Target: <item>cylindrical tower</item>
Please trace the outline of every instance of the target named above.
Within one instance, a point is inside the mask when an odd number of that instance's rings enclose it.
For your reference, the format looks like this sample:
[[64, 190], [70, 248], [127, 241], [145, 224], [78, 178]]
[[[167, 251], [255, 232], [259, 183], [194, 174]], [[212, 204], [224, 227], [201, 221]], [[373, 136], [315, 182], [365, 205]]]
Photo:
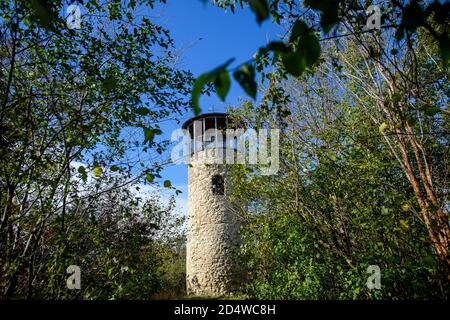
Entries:
[[225, 162], [226, 153], [234, 153], [232, 142], [227, 144], [225, 130], [231, 126], [231, 120], [223, 113], [208, 113], [190, 119], [184, 123], [183, 127], [189, 134], [191, 144], [188, 171], [188, 223], [186, 269], [186, 275], [187, 293], [191, 295], [206, 296], [217, 296], [229, 294], [236, 288], [238, 277], [237, 265], [234, 260], [235, 249], [239, 246], [238, 230], [240, 223], [238, 218], [233, 215], [227, 194], [230, 188], [229, 177], [229, 168]]

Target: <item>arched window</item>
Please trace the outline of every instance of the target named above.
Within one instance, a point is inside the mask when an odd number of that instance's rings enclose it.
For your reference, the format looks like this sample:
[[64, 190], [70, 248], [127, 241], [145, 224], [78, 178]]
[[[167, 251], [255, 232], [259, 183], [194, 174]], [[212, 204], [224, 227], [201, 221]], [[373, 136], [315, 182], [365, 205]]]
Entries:
[[215, 195], [224, 195], [224, 180], [222, 176], [220, 175], [214, 175], [212, 178], [212, 193]]

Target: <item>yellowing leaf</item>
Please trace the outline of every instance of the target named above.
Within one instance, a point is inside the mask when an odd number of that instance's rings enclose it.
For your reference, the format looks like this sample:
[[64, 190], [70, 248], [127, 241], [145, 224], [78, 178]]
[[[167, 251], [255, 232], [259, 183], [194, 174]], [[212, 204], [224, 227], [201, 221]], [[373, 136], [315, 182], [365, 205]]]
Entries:
[[379, 130], [379, 131], [381, 134], [385, 134], [385, 132], [389, 129], [389, 125], [384, 122], [380, 125]]
[[165, 180], [163, 184], [164, 184], [164, 187], [169, 188], [171, 187], [171, 182], [169, 180]]
[[402, 211], [406, 211], [404, 212], [410, 211], [411, 207], [408, 203], [403, 203], [401, 207]]
[[406, 229], [409, 229], [409, 226], [406, 221], [402, 220], [398, 221], [400, 222], [400, 225]]
[[102, 176], [100, 175], [103, 173], [103, 169], [101, 167], [97, 166], [95, 168], [94, 166], [93, 172], [95, 176], [96, 177]]

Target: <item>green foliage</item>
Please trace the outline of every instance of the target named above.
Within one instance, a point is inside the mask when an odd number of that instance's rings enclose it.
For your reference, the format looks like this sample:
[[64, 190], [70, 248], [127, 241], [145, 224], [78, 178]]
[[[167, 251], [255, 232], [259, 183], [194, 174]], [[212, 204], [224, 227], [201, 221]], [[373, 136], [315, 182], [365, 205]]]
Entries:
[[256, 99], [256, 94], [257, 86], [254, 77], [255, 77], [254, 68], [251, 64], [245, 64], [241, 66], [239, 70], [235, 71], [233, 75], [236, 80], [241, 86], [248, 95], [254, 99]]
[[[367, 120], [357, 117], [343, 122], [349, 128], [341, 127], [314, 134], [314, 139], [332, 139], [333, 143], [338, 143], [339, 157], [330, 157], [317, 145], [318, 159], [311, 158], [311, 152], [300, 143], [293, 143], [299, 137], [294, 133], [286, 134], [282, 142], [283, 166], [280, 173], [272, 177], [253, 175], [246, 170], [236, 169], [233, 175], [234, 197], [247, 205], [242, 210], [247, 213], [248, 223], [244, 229], [241, 259], [245, 265], [249, 280], [243, 290], [248, 296], [260, 299], [308, 299], [439, 298], [445, 297], [449, 293], [444, 271], [432, 253], [429, 241], [424, 236], [417, 238], [418, 234], [426, 235], [423, 224], [412, 214], [418, 209], [400, 205], [406, 201], [414, 203], [414, 198], [406, 182], [385, 149], [377, 150], [376, 146], [380, 141], [367, 142], [367, 137], [371, 135], [371, 128], [363, 128]], [[369, 265], [379, 265], [382, 271], [382, 290], [369, 290], [366, 285], [368, 275], [365, 271]], [[358, 143], [351, 147], [344, 144], [347, 136], [355, 137]], [[309, 158], [302, 158], [301, 154], [309, 154]]]
[[321, 18], [320, 23], [321, 27], [325, 33], [329, 33], [332, 28], [339, 22], [339, 1], [327, 0], [305, 0], [305, 6], [306, 6], [312, 9], [317, 10], [321, 12]]
[[288, 73], [296, 77], [300, 76], [308, 67], [312, 67], [314, 63], [316, 63], [320, 56], [320, 45], [318, 39], [312, 30], [302, 21], [296, 21], [290, 34], [289, 43], [295, 48], [289, 52], [281, 54], [284, 67]]
[[[358, 1], [314, 0], [295, 1], [291, 0], [250, 0], [249, 6], [256, 16], [258, 24], [267, 19], [272, 15], [274, 24], [285, 24], [292, 34], [289, 41], [290, 47], [283, 45], [281, 41], [275, 41], [259, 50], [262, 55], [257, 55], [254, 62], [261, 65], [256, 69], [261, 72], [269, 66], [268, 52], [273, 51], [273, 62], [277, 62], [281, 56], [283, 70], [288, 74], [298, 78], [307, 68], [312, 69], [315, 63], [319, 60], [321, 49], [320, 40], [317, 35], [334, 32], [330, 38], [338, 38], [367, 32], [364, 28], [366, 24], [366, 11], [370, 3]], [[414, 0], [409, 2], [393, 1], [377, 4], [383, 14], [383, 29], [393, 29], [396, 33], [396, 42], [401, 46], [406, 34], [409, 42], [418, 32], [419, 28], [423, 28], [429, 32], [439, 47], [443, 66], [447, 67], [450, 55], [450, 42], [448, 28], [450, 7], [449, 3], [442, 3], [438, 1], [423, 2]], [[216, 78], [200, 77], [197, 84], [192, 89], [194, 112], [199, 113], [198, 101], [204, 84]], [[213, 4], [223, 8], [230, 8], [234, 12], [236, 5], [244, 6], [243, 1], [233, 0], [226, 1], [212, 0]], [[255, 98], [256, 84], [251, 81], [252, 89], [248, 91], [248, 80], [242, 81], [242, 73], [235, 78], [249, 96]], [[220, 99], [225, 100], [227, 90], [221, 90]], [[308, 16], [309, 26], [304, 22]], [[248, 61], [241, 66], [250, 65]], [[227, 72], [223, 70], [223, 75]]]
[[[71, 298], [148, 298], [160, 289], [162, 281], [158, 252], [160, 248], [152, 235], [162, 227], [161, 223], [140, 221], [143, 212], [138, 200], [121, 188], [140, 182], [154, 183], [166, 162], [162, 155], [168, 146], [157, 123], [191, 109], [189, 95], [193, 80], [192, 73], [175, 68], [173, 41], [167, 29], [151, 20], [151, 13], [156, 1], [150, 0], [124, 1], [89, 1], [84, 3], [81, 29], [69, 29], [66, 25], [66, 3], [62, 1], [0, 1], [0, 165], [0, 258], [0, 297], [5, 298], [14, 297]], [[84, 289], [79, 295], [65, 288], [66, 269], [71, 263], [82, 266]], [[112, 194], [114, 189], [123, 190], [108, 203], [104, 197]], [[146, 212], [153, 219], [157, 209]], [[136, 14], [137, 7], [148, 15]]]
[[204, 88], [207, 83], [214, 83], [217, 92], [220, 98], [223, 99], [225, 98], [230, 86], [229, 75], [226, 69], [235, 59], [231, 59], [227, 61], [227, 62], [211, 71], [200, 75], [196, 80], [193, 86], [192, 93], [192, 102], [195, 114], [198, 115], [201, 111], [199, 103], [200, 96]]
[[54, 30], [54, 24], [57, 19], [57, 10], [58, 1], [44, 0], [31, 0], [30, 3], [32, 11], [37, 23], [46, 29], [50, 30]]
[[230, 76], [228, 72], [224, 69], [221, 69], [216, 78], [214, 82], [215, 89], [218, 95], [222, 101], [224, 101], [227, 95], [231, 85]]
[[[247, 274], [246, 281], [241, 290], [251, 298], [264, 299], [446, 299], [450, 293], [447, 264], [441, 260], [428, 236], [428, 227], [423, 221], [417, 196], [396, 153], [398, 147], [394, 130], [404, 130], [405, 121], [395, 122], [385, 114], [370, 90], [389, 91], [371, 84], [370, 75], [361, 71], [372, 67], [371, 62], [359, 45], [358, 40], [345, 42], [347, 49], [338, 56], [345, 64], [343, 70], [352, 75], [346, 77], [337, 72], [331, 75], [327, 71], [337, 50], [330, 44], [323, 53], [324, 61], [317, 65], [318, 73], [304, 74], [299, 79], [283, 78], [283, 71], [268, 75], [275, 84], [269, 87], [260, 104], [255, 105], [248, 101], [231, 111], [236, 118], [254, 129], [280, 127], [280, 170], [273, 176], [259, 175], [261, 165], [248, 165], [234, 166], [232, 170], [232, 196], [237, 212], [248, 220], [242, 232], [243, 240], [240, 256]], [[428, 36], [418, 39], [420, 46], [415, 55], [419, 62], [415, 75], [429, 79], [428, 83], [421, 81], [421, 101], [410, 100], [406, 104], [404, 92], [410, 92], [398, 83], [398, 91], [386, 100], [392, 113], [399, 112], [399, 103], [409, 115], [408, 121], [419, 132], [429, 132], [420, 142], [422, 147], [432, 153], [429, 164], [434, 167], [433, 180], [436, 188], [448, 189], [448, 160], [448, 143], [444, 137], [447, 124], [439, 115], [445, 113], [447, 95], [438, 84], [448, 76], [436, 63], [438, 47], [429, 45]], [[381, 270], [381, 290], [370, 290], [366, 284], [369, 275], [366, 268], [371, 265], [378, 265]], [[412, 71], [405, 66], [403, 76], [409, 76]], [[404, 48], [396, 54], [400, 57], [407, 56]], [[383, 60], [383, 67], [393, 68], [388, 61]], [[406, 150], [412, 158], [414, 150]]]
[[[42, 262], [42, 269], [34, 283], [34, 297], [42, 299], [149, 299], [166, 289], [166, 283], [173, 283], [173, 279], [165, 279], [166, 273], [161, 272], [162, 267], [168, 268], [164, 262], [167, 255], [177, 256], [177, 252], [172, 246], [179, 242], [177, 234], [172, 235], [167, 228], [179, 225], [172, 211], [173, 203], [164, 208], [156, 197], [149, 197], [141, 205], [128, 189], [117, 189], [101, 197], [95, 197], [95, 203], [90, 202], [90, 199], [82, 200], [71, 210], [66, 213], [65, 222], [67, 229], [63, 238], [60, 232], [60, 219], [50, 220], [45, 235], [46, 244], [41, 253], [50, 258]], [[74, 264], [81, 267], [81, 290], [67, 290], [64, 285], [68, 276], [65, 269]], [[26, 285], [19, 282], [16, 295], [20, 296]], [[172, 270], [172, 277], [176, 276], [180, 270]]]
[[[156, 1], [87, 1], [81, 29], [69, 30], [61, 13], [62, 0], [0, 1], [0, 216], [0, 298], [85, 299], [139, 299], [179, 297], [185, 289], [183, 221], [172, 214], [173, 200], [163, 206], [156, 198], [140, 198], [127, 185], [140, 189], [138, 182], [155, 184], [161, 180], [162, 187], [174, 189], [170, 181], [160, 176], [164, 161], [161, 156], [168, 146], [157, 123], [192, 108], [200, 114], [200, 95], [214, 89], [222, 101], [227, 97], [231, 83], [230, 73], [249, 96], [256, 100], [258, 71], [268, 88], [257, 107], [247, 101], [235, 115], [253, 128], [277, 127], [281, 129], [280, 171], [274, 176], [260, 176], [258, 166], [234, 166], [232, 195], [242, 216], [247, 219], [240, 258], [249, 276], [242, 289], [244, 296], [269, 299], [368, 299], [447, 298], [449, 294], [448, 269], [429, 235], [435, 233], [441, 241], [448, 230], [448, 138], [448, 73], [449, 49], [448, 26], [449, 4], [436, 1], [382, 2], [383, 30], [368, 32], [365, 28], [365, 3], [357, 1], [317, 1], [253, 0], [248, 3], [259, 24], [271, 17], [276, 24], [286, 24], [289, 36], [262, 46], [254, 58], [229, 71], [233, 59], [196, 78], [174, 66], [173, 42], [168, 31], [147, 16], [134, 15], [137, 8], [150, 12]], [[82, 272], [82, 291], [68, 291], [65, 286], [67, 265], [80, 265]], [[382, 290], [369, 290], [366, 285], [368, 265], [380, 265]], [[244, 7], [244, 1], [212, 1], [234, 12], [237, 3]]]

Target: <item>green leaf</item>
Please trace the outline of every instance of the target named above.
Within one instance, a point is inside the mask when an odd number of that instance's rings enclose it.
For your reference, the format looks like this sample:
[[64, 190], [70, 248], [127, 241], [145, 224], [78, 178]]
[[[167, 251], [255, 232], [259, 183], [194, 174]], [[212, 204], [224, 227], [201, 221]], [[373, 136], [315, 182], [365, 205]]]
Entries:
[[154, 139], [155, 135], [159, 135], [163, 133], [162, 132], [159, 128], [145, 128], [145, 127], [143, 128], [144, 132], [144, 143], [147, 142], [152, 142]]
[[170, 180], [165, 180], [163, 184], [165, 186], [163, 187], [170, 188], [171, 187], [171, 183]]
[[321, 11], [321, 18], [320, 22], [322, 29], [325, 33], [329, 33], [335, 24], [339, 22], [339, 1], [333, 0], [305, 0], [305, 6], [309, 7], [312, 9]]
[[268, 5], [267, 0], [249, 0], [249, 4], [251, 9], [256, 15], [257, 20], [258, 24], [260, 24], [269, 17], [269, 7]]
[[402, 227], [406, 229], [409, 229], [409, 227], [408, 223], [404, 220], [400, 219], [399, 222]]
[[436, 106], [431, 106], [425, 109], [425, 114], [429, 116], [434, 116], [441, 111], [440, 107]]
[[154, 175], [152, 174], [147, 174], [146, 176], [146, 180], [151, 183], [152, 182], [154, 181]]
[[282, 60], [286, 70], [290, 74], [296, 77], [300, 76], [307, 68], [312, 66], [319, 59], [321, 51], [319, 40], [312, 29], [308, 28], [306, 24], [302, 21], [299, 20], [295, 22], [291, 32], [289, 42], [295, 46], [295, 51], [286, 53], [283, 55]]
[[271, 51], [282, 53], [286, 53], [290, 51], [291, 49], [284, 43], [280, 41], [273, 41], [269, 43], [266, 48]]
[[225, 101], [225, 99], [229, 91], [231, 84], [230, 77], [228, 71], [225, 69], [221, 69], [219, 73], [214, 82], [215, 88], [218, 95], [222, 101]]
[[78, 166], [78, 171], [81, 175], [83, 181], [86, 182], [87, 180], [87, 174], [86, 170], [84, 166], [80, 166], [79, 168]]
[[290, 74], [296, 77], [300, 76], [306, 68], [306, 63], [305, 58], [300, 52], [296, 51], [295, 52], [291, 52], [283, 55], [282, 57], [282, 61], [286, 71]]
[[118, 166], [114, 165], [111, 167], [111, 171], [115, 172], [119, 170], [121, 168]]
[[433, 256], [429, 255], [427, 256], [426, 256], [422, 258], [422, 262], [426, 264], [431, 265], [434, 263], [435, 259]]
[[141, 107], [137, 109], [136, 112], [137, 114], [142, 115], [146, 115], [150, 113], [150, 110], [148, 108], [144, 107]]
[[200, 75], [196, 80], [193, 87], [191, 96], [195, 116], [201, 113], [201, 110], [199, 104], [199, 99], [204, 87], [207, 83], [211, 81], [212, 77], [209, 73], [205, 73], [205, 74]]
[[234, 72], [233, 75], [235, 79], [249, 96], [256, 100], [257, 85], [254, 79], [255, 75], [254, 71], [254, 67], [250, 64], [245, 64], [241, 65], [240, 69]]
[[318, 38], [316, 36], [312, 31], [311, 33], [301, 38], [300, 49], [303, 53], [304, 54], [307, 67], [311, 66], [319, 59], [321, 50]]
[[[194, 83], [191, 95], [192, 103], [195, 115], [201, 114], [201, 110], [199, 104], [199, 99], [205, 85], [211, 82], [215, 82], [217, 77], [226, 70], [229, 64], [231, 64], [234, 60], [234, 58], [230, 59], [224, 64], [220, 66], [209, 72], [201, 74]], [[225, 85], [221, 90], [221, 95], [225, 91], [226, 87], [226, 83]]]
[[152, 142], [154, 138], [155, 132], [154, 134], [154, 130], [150, 128], [144, 128], [144, 143], [147, 142]]
[[335, 161], [337, 160], [337, 157], [335, 153], [331, 152], [329, 152], [328, 156], [330, 160]]
[[57, 13], [55, 9], [54, 4], [49, 0], [32, 0], [30, 1], [33, 14], [39, 24], [43, 27], [48, 30], [54, 30], [54, 22], [57, 18]]
[[293, 43], [302, 36], [306, 35], [310, 31], [307, 25], [303, 22], [304, 21], [298, 20], [294, 23], [289, 39], [289, 43]]

